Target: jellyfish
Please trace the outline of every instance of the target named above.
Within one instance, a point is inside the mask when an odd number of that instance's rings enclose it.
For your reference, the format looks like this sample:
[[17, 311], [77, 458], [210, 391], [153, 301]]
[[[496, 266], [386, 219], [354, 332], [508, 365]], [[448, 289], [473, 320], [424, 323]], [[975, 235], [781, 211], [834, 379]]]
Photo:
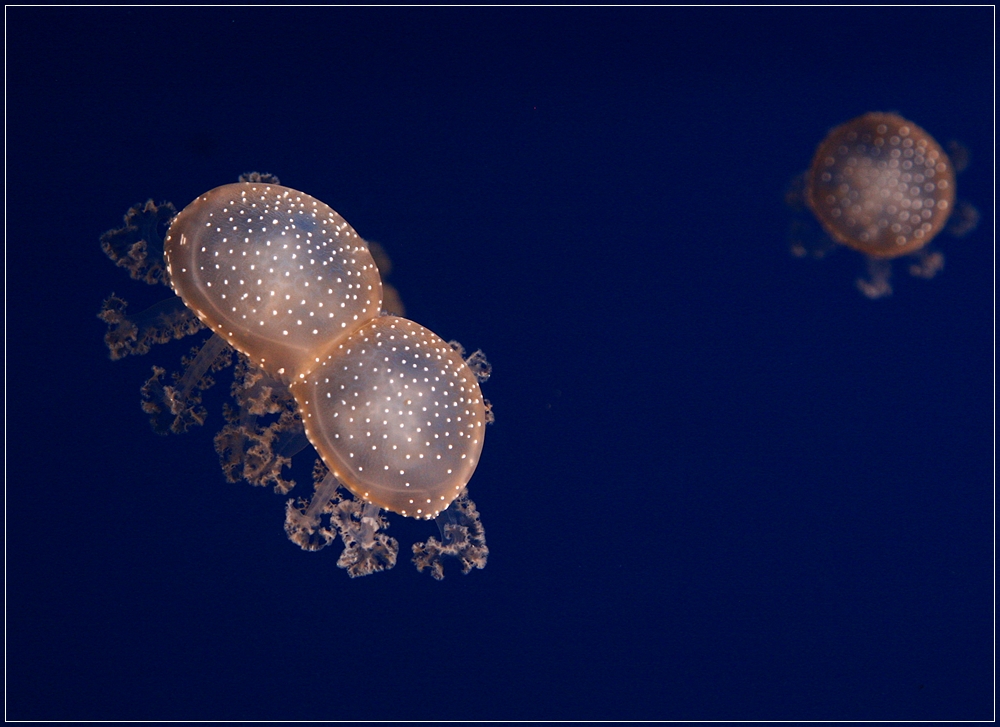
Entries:
[[147, 351], [150, 344], [184, 336], [204, 326], [213, 335], [185, 359], [185, 370], [168, 381], [159, 367], [143, 389], [143, 405], [158, 430], [182, 431], [206, 420], [199, 393], [214, 384], [213, 374], [236, 362], [231, 392], [235, 406], [225, 406], [226, 423], [215, 442], [227, 480], [243, 479], [287, 494], [296, 484], [283, 473], [294, 454], [311, 445], [318, 454], [312, 497], [288, 501], [285, 528], [291, 540], [307, 550], [318, 550], [340, 537], [346, 547], [339, 563], [353, 577], [393, 567], [398, 545], [383, 532], [388, 525], [382, 510], [417, 519], [437, 519], [445, 541], [414, 545], [414, 564], [440, 578], [443, 557], [459, 558], [464, 572], [485, 566], [487, 553], [479, 516], [465, 489], [478, 464], [492, 410], [479, 387], [491, 374], [481, 350], [467, 357], [460, 344], [445, 341], [422, 325], [385, 310], [381, 274], [365, 240], [331, 207], [268, 176], [250, 174], [239, 183], [216, 187], [171, 217], [162, 241], [162, 270], [156, 260], [158, 225], [172, 208], [149, 204], [126, 215], [126, 227], [105, 236], [104, 251], [140, 280], [169, 284], [183, 305], [169, 304], [169, 315], [129, 315], [121, 298], [109, 297], [100, 316], [110, 325], [106, 339], [113, 358]]
[[[930, 278], [943, 268], [943, 254], [928, 245], [945, 227], [955, 207], [955, 167], [940, 145], [923, 129], [898, 115], [889, 113], [869, 113], [836, 127], [820, 144], [797, 192], [823, 228], [833, 243], [850, 247], [866, 255], [869, 277], [857, 280], [858, 290], [872, 299], [890, 294], [891, 259], [904, 256], [911, 256], [910, 273], [919, 277]], [[796, 245], [792, 250], [798, 255], [805, 255], [804, 246]]]

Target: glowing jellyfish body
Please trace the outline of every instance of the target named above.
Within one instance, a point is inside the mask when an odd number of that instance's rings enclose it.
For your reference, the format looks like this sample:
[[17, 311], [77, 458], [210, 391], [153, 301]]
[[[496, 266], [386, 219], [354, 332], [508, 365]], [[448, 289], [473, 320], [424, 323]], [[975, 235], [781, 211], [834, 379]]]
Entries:
[[175, 291], [204, 324], [262, 368], [289, 385], [310, 440], [336, 478], [363, 500], [410, 517], [432, 518], [448, 507], [472, 477], [482, 449], [487, 415], [477, 378], [457, 351], [427, 329], [408, 319], [381, 315], [382, 289], [379, 273], [365, 243], [340, 215], [309, 195], [273, 184], [242, 183], [222, 186], [201, 196], [174, 218], [164, 242], [169, 279]]
[[915, 252], [926, 245], [944, 226], [954, 206], [955, 192], [954, 170], [947, 156], [935, 140], [920, 127], [895, 114], [871, 113], [852, 120], [834, 129], [819, 146], [807, 176], [806, 201], [827, 232], [836, 240], [875, 258], [891, 258]]
[[[809, 170], [795, 182], [785, 198], [795, 208], [804, 203], [828, 235], [816, 246], [799, 237], [809, 226], [795, 224], [792, 252], [799, 257], [809, 254], [819, 259], [835, 246], [846, 245], [866, 255], [868, 274], [856, 281], [859, 291], [873, 299], [891, 294], [892, 258], [911, 256], [910, 274], [929, 279], [944, 267], [944, 255], [928, 245], [947, 224], [955, 207], [955, 168], [941, 147], [924, 129], [893, 113], [868, 113], [834, 128], [818, 146]], [[952, 234], [964, 234], [975, 227], [977, 215], [973, 207], [961, 204], [962, 224], [947, 227]]]
[[289, 380], [316, 355], [314, 351], [380, 313], [382, 300], [380, 276], [366, 245], [346, 221], [325, 204], [301, 192], [274, 185], [244, 183], [221, 186], [202, 195], [176, 215], [163, 242], [171, 286], [206, 326], [271, 374]]
[[362, 498], [390, 510], [412, 517], [433, 517], [448, 506], [473, 475], [482, 448], [486, 411], [478, 382], [456, 350], [426, 328], [406, 319], [386, 315], [363, 325], [325, 351], [314, 366], [291, 386], [308, 436], [334, 474]]

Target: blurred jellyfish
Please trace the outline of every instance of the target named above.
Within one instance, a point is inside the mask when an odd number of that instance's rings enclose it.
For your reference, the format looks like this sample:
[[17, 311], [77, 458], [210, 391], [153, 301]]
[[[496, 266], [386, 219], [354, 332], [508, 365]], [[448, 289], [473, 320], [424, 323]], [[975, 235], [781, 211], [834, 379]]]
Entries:
[[382, 282], [383, 299], [382, 308], [388, 314], [402, 317], [406, 314], [405, 306], [397, 289], [386, 281], [392, 270], [392, 263], [389, 256], [381, 244], [368, 239], [366, 243], [379, 271]]
[[461, 347], [400, 316], [404, 309], [398, 298], [385, 309], [381, 271], [388, 272], [389, 260], [379, 246], [378, 266], [367, 243], [331, 208], [306, 194], [279, 185], [274, 176], [253, 174], [204, 194], [175, 216], [171, 205], [147, 203], [128, 211], [125, 226], [102, 236], [103, 250], [134, 277], [151, 284], [168, 283], [179, 296], [138, 315], [128, 315], [125, 301], [112, 294], [99, 316], [109, 325], [106, 339], [112, 358], [145, 353], [152, 345], [208, 328], [214, 334], [183, 359], [183, 370], [168, 379], [160, 366], [143, 388], [143, 406], [158, 432], [181, 432], [206, 421], [200, 393], [215, 384], [215, 374], [235, 362], [231, 404], [224, 407], [226, 423], [214, 441], [226, 478], [270, 486], [283, 495], [296, 485], [285, 473], [294, 455], [311, 444], [323, 460], [315, 465], [313, 497], [290, 499], [286, 508], [286, 533], [301, 548], [318, 551], [339, 537], [345, 548], [338, 564], [354, 577], [392, 568], [399, 548], [387, 535], [383, 509], [419, 519], [446, 518], [444, 545], [432, 538], [414, 547], [414, 564], [441, 578], [441, 557], [456, 557], [464, 572], [485, 566], [487, 552], [481, 522], [465, 488], [477, 466], [492, 410], [479, 389], [491, 372], [480, 350], [466, 358]]
[[[944, 255], [928, 245], [943, 230], [955, 209], [955, 167], [940, 145], [925, 130], [896, 114], [868, 113], [833, 129], [818, 147], [811, 166], [789, 194], [789, 203], [803, 203], [820, 223], [832, 242], [811, 248], [810, 253], [819, 258], [835, 245], [846, 245], [866, 255], [868, 276], [857, 281], [858, 290], [871, 299], [891, 294], [891, 259], [903, 256], [911, 256], [910, 273], [917, 277], [930, 278], [943, 268]], [[966, 204], [962, 208], [962, 223], [953, 227], [953, 233], [968, 232], [975, 210]], [[798, 257], [808, 254], [803, 240], [795, 240], [792, 250]]]

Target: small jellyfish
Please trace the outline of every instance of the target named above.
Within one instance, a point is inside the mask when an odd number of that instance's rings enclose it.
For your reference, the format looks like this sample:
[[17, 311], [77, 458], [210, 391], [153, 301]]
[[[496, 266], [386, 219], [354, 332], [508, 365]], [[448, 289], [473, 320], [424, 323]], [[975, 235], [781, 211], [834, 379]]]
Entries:
[[[802, 182], [804, 201], [833, 241], [860, 251], [868, 258], [869, 278], [857, 281], [864, 295], [875, 298], [889, 294], [890, 259], [906, 255], [914, 256], [913, 275], [930, 278], [943, 266], [943, 254], [926, 247], [945, 226], [955, 206], [955, 169], [941, 146], [923, 129], [898, 115], [887, 113], [869, 113], [834, 128], [818, 147], [811, 165]], [[798, 254], [804, 254], [804, 249], [793, 249]]]
[[911, 253], [925, 246], [944, 226], [953, 208], [955, 196], [954, 172], [946, 154], [933, 138], [918, 126], [894, 114], [870, 113], [835, 128], [818, 147], [808, 176], [807, 201], [827, 232], [838, 241], [875, 258], [892, 258]]
[[[339, 535], [346, 548], [339, 564], [354, 577], [393, 567], [399, 546], [381, 532], [389, 525], [379, 513], [383, 509], [417, 519], [443, 519], [449, 523], [444, 547], [434, 540], [414, 546], [414, 564], [440, 578], [442, 555], [461, 559], [464, 571], [485, 565], [487, 552], [481, 524], [465, 489], [477, 466], [492, 412], [479, 387], [491, 372], [481, 351], [466, 358], [462, 347], [385, 308], [380, 272], [367, 244], [339, 214], [312, 196], [278, 185], [276, 178], [256, 176], [206, 192], [173, 218], [163, 240], [165, 267], [159, 274], [147, 251], [156, 248], [152, 224], [162, 222], [155, 206], [133, 210], [124, 229], [105, 236], [105, 252], [145, 282], [168, 282], [194, 320], [214, 333], [185, 360], [186, 371], [167, 383], [159, 366], [143, 389], [144, 407], [159, 430], [179, 432], [206, 420], [200, 392], [215, 383], [211, 374], [237, 361], [232, 393], [238, 408], [226, 407], [226, 423], [215, 442], [227, 480], [245, 479], [286, 494], [296, 484], [282, 473], [293, 454], [311, 443], [319, 453], [312, 499], [289, 500], [285, 528], [291, 540], [309, 551], [323, 548]], [[159, 316], [147, 324], [126, 314], [124, 301], [112, 296], [100, 316], [109, 324], [108, 344], [114, 357], [148, 351], [149, 344], [192, 333], [200, 327]], [[358, 500], [345, 499], [338, 487], [345, 486]]]

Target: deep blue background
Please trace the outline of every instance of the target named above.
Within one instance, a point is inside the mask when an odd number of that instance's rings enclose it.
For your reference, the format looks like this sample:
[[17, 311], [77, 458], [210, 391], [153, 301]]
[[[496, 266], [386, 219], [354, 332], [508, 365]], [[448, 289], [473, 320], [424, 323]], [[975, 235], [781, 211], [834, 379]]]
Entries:
[[[7, 9], [7, 717], [17, 719], [537, 718], [990, 719], [993, 714], [993, 9], [189, 9]], [[483, 515], [491, 555], [487, 569], [436, 582], [407, 563], [408, 545], [434, 527], [394, 518], [403, 558], [393, 571], [353, 581], [335, 566], [337, 550], [302, 553], [283, 535], [283, 497], [224, 481], [213, 448], [224, 390], [209, 397], [211, 419], [193, 435], [157, 437], [139, 408], [139, 388], [154, 363], [174, 370], [187, 346], [175, 342], [141, 358], [109, 362], [96, 312], [112, 290], [140, 309], [167, 294], [131, 281], [102, 255], [97, 240], [133, 204], [151, 197], [178, 205], [249, 170], [266, 171], [332, 205], [365, 237], [386, 245], [409, 317], [490, 357], [495, 376], [483, 389], [498, 415], [470, 490]], [[785, 190], [830, 127], [870, 110], [898, 111], [945, 142], [959, 139], [972, 156], [958, 191], [984, 214], [980, 228], [963, 239], [939, 237], [947, 268], [931, 282], [910, 278], [897, 263], [895, 296], [873, 303], [854, 290], [865, 261], [845, 249], [820, 262], [790, 257]]]

